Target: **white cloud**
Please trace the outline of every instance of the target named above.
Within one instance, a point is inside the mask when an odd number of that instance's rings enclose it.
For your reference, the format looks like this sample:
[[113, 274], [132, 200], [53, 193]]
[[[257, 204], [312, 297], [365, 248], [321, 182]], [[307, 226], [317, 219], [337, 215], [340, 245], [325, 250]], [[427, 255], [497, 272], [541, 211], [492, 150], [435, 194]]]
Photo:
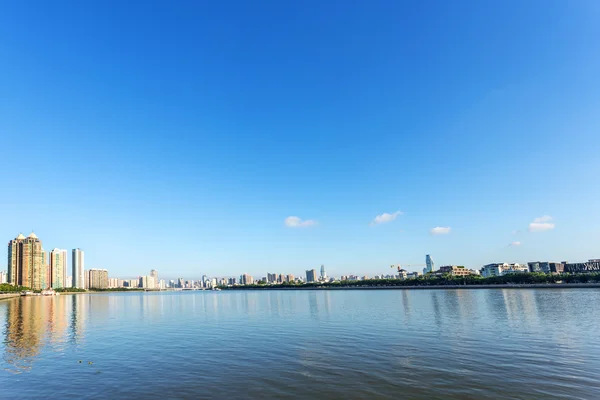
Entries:
[[296, 216], [290, 216], [286, 218], [284, 222], [287, 227], [297, 228], [300, 227], [308, 227], [313, 226], [317, 224], [317, 221], [313, 220], [303, 220], [300, 218]]
[[449, 234], [451, 230], [451, 228], [449, 227], [435, 227], [430, 230], [430, 234], [434, 235], [438, 235]]
[[534, 219], [534, 221], [529, 224], [529, 232], [539, 232], [546, 231], [554, 229], [555, 225], [554, 223], [550, 222], [552, 219], [552, 217], [547, 215], [545, 216], [539, 217]]
[[521, 244], [521, 242], [519, 241], [516, 241], [512, 242], [509, 246], [509, 247], [514, 246], [520, 246]]
[[373, 221], [369, 224], [372, 226], [384, 223], [390, 222], [396, 219], [396, 217], [403, 214], [403, 212], [399, 211], [398, 211], [391, 214], [387, 213], [384, 213], [380, 215], [377, 215]]

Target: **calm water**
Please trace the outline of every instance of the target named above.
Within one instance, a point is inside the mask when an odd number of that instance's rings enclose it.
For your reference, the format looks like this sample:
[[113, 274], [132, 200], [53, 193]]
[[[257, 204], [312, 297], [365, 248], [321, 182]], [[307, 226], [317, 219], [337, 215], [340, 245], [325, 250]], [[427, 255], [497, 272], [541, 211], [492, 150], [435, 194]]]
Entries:
[[497, 290], [263, 291], [164, 293], [117, 293], [10, 299], [0, 302], [0, 325], [2, 329], [0, 388], [1, 398], [31, 398], [35, 397], [70, 398], [251, 398], [396, 399], [569, 398], [600, 399], [600, 289], [524, 290]]

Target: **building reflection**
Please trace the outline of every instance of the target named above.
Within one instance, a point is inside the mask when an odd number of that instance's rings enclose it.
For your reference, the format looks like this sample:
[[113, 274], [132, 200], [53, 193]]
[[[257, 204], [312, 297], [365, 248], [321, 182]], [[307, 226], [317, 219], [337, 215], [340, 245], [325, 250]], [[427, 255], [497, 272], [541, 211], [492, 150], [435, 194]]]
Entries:
[[34, 358], [39, 354], [43, 342], [44, 328], [44, 320], [40, 317], [42, 314], [43, 302], [32, 298], [20, 298], [8, 302], [6, 317], [7, 315], [4, 359], [7, 364], [14, 366], [14, 372], [26, 371], [30, 369]]
[[8, 367], [8, 371], [18, 373], [30, 370], [45, 346], [59, 347], [67, 342], [80, 343], [84, 337], [86, 312], [88, 296], [76, 295], [65, 295], [63, 296], [39, 297], [22, 297], [6, 301], [1, 305], [5, 307], [4, 315], [6, 316], [3, 358]]

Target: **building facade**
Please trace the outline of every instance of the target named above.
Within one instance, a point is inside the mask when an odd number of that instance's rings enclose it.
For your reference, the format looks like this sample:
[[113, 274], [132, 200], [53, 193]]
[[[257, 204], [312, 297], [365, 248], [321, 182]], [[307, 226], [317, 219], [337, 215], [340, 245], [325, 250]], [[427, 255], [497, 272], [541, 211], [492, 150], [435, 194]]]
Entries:
[[317, 274], [315, 269], [311, 269], [313, 270], [307, 270], [306, 273], [306, 282], [315, 282], [317, 279]]
[[481, 270], [481, 276], [486, 277], [501, 276], [514, 273], [528, 273], [530, 267], [516, 263], [512, 264], [506, 263], [492, 263], [484, 266]]
[[49, 286], [54, 289], [63, 288], [65, 287], [66, 279], [65, 273], [67, 272], [66, 250], [55, 248], [50, 252], [49, 257], [50, 282]]
[[247, 274], [243, 274], [240, 278], [240, 283], [244, 285], [249, 285], [254, 284], [254, 279], [251, 275]]
[[45, 289], [47, 269], [45, 264], [44, 253], [41, 240], [32, 232], [26, 239], [22, 233], [8, 243], [8, 283], [14, 285], [27, 287], [36, 290]]
[[439, 272], [443, 274], [449, 274], [452, 276], [467, 276], [472, 274], [472, 272], [468, 269], [463, 266], [443, 266], [439, 268]]
[[86, 287], [85, 281], [84, 264], [84, 254], [83, 250], [79, 249], [72, 249], [72, 287], [74, 288], [85, 289]]
[[426, 266], [423, 270], [423, 274], [425, 274], [430, 273], [434, 271], [434, 263], [432, 259], [428, 253], [426, 256]]
[[154, 282], [155, 288], [158, 288], [159, 281], [158, 272], [154, 269], [153, 268], [150, 272], [150, 276], [152, 277]]
[[564, 272], [571, 273], [583, 273], [596, 272], [600, 272], [600, 259], [591, 259], [587, 262], [579, 263], [564, 263]]
[[560, 274], [564, 271], [565, 263], [559, 262], [543, 262], [538, 261], [534, 262], [529, 262], [528, 265], [529, 272], [539, 272], [549, 274], [556, 273]]
[[109, 287], [109, 283], [108, 272], [106, 269], [92, 269], [85, 271], [86, 275], [87, 288], [92, 289], [105, 289]]

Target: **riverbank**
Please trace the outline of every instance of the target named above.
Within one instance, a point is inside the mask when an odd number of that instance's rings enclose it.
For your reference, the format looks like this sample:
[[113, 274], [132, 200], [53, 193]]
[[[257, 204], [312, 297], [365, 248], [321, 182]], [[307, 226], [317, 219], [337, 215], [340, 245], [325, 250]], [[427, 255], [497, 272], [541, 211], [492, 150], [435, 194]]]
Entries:
[[582, 288], [590, 288], [588, 289], [600, 288], [600, 283], [558, 283], [554, 284], [493, 284], [471, 285], [434, 285], [412, 286], [393, 286], [389, 285], [383, 286], [294, 286], [280, 286], [246, 287], [242, 286], [223, 288], [223, 290], [436, 290], [459, 289], [549, 289]]
[[9, 299], [9, 298], [18, 297], [21, 295], [20, 292], [15, 292], [13, 293], [6, 293], [0, 294], [0, 300]]

